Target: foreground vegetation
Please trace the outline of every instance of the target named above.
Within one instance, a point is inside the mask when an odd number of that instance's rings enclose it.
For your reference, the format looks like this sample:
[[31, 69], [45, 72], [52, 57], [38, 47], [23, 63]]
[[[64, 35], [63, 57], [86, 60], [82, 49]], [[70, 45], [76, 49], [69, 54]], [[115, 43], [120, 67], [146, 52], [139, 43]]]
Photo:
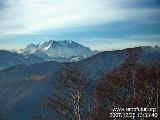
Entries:
[[[84, 70], [75, 66], [73, 67], [67, 68], [57, 73], [57, 80], [53, 82], [53, 93], [51, 97], [43, 101], [41, 105], [42, 107], [40, 111], [36, 116], [36, 119], [43, 120], [107, 120], [114, 119], [109, 116], [114, 108], [132, 108], [136, 107], [153, 108], [157, 108], [157, 114], [159, 109], [158, 106], [159, 102], [158, 100], [159, 96], [160, 82], [160, 63], [157, 59], [151, 63], [142, 64], [140, 63], [141, 57], [141, 49], [132, 49], [127, 52], [126, 56], [122, 65], [108, 73], [101, 73], [97, 78], [97, 83], [90, 83], [91, 79], [87, 71]], [[130, 119], [128, 118], [121, 118], [124, 119]]]

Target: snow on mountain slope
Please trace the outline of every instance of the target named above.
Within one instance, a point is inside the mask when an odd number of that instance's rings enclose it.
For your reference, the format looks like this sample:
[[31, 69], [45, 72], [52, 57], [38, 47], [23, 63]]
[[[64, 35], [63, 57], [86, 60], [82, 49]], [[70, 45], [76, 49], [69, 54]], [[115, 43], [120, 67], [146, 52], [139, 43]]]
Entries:
[[[92, 52], [89, 47], [86, 47], [80, 44], [73, 41], [66, 41], [68, 40], [60, 41], [51, 40], [47, 42], [43, 42], [38, 44], [33, 44], [33, 43], [28, 45], [27, 47], [22, 50], [24, 54], [25, 53], [27, 52], [31, 53], [35, 54], [35, 55], [44, 59], [53, 60], [51, 59], [59, 58], [65, 58], [65, 60], [61, 62], [67, 62], [71, 59], [67, 59], [70, 58], [74, 57], [85, 56], [89, 57], [91, 56], [96, 53], [94, 52]], [[58, 61], [59, 63], [58, 59], [56, 59]]]
[[28, 45], [27, 46], [27, 47], [18, 51], [10, 51], [0, 50], [0, 70], [2, 70], [9, 67], [18, 65], [22, 64], [24, 65], [29, 64], [38, 63], [46, 61], [66, 62], [76, 62], [96, 54], [95, 51], [91, 51], [90, 48], [84, 46], [78, 43], [71, 41], [63, 40], [65, 41], [57, 41], [51, 40], [47, 42], [46, 41], [38, 44], [34, 44], [32, 43]]

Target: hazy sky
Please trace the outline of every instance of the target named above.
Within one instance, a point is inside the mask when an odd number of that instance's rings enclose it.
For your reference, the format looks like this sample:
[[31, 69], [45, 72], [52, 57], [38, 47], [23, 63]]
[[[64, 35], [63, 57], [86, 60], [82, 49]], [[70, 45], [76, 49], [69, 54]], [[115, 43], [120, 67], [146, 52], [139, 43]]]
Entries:
[[47, 41], [51, 39], [58, 40], [72, 40], [74, 41], [90, 47], [93, 49], [106, 50], [138, 46], [145, 45], [160, 45], [160, 0], [0, 0], [0, 49], [16, 49], [25, 47], [28, 44], [32, 42], [34, 43], [38, 43], [43, 41]]

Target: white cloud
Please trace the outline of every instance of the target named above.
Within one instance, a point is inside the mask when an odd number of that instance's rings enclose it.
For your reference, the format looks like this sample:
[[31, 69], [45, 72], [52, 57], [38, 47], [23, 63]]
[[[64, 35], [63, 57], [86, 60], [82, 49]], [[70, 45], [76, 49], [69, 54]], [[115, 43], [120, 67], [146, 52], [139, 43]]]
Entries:
[[104, 39], [106, 38], [102, 39], [101, 38], [97, 39], [99, 38], [89, 41], [85, 41], [84, 45], [87, 44], [89, 48], [90, 47], [93, 50], [107, 51], [115, 49], [120, 49], [131, 48], [141, 46], [152, 46], [159, 45], [160, 42], [159, 41], [155, 42], [154, 41], [153, 43], [151, 38], [150, 41], [140, 40], [136, 40], [136, 41], [131, 39], [128, 37], [129, 38], [124, 39], [126, 38], [122, 39], [114, 38], [106, 39], [108, 38]]
[[160, 41], [160, 35], [132, 35], [127, 38], [129, 38], [133, 40], [155, 40]]
[[54, 30], [64, 28], [75, 27], [91, 25], [107, 23], [107, 22], [111, 22], [127, 20], [133, 20], [146, 21], [146, 19], [150, 20], [150, 15], [159, 14], [159, 9], [143, 8], [139, 9], [133, 8], [128, 8], [127, 6], [127, 2], [133, 2], [133, 0], [58, 0], [6, 0], [8, 4], [8, 7], [7, 7], [0, 12], [0, 27], [1, 25], [0, 32], [2, 34], [11, 34], [9, 33], [16, 34], [31, 33], [50, 29]]

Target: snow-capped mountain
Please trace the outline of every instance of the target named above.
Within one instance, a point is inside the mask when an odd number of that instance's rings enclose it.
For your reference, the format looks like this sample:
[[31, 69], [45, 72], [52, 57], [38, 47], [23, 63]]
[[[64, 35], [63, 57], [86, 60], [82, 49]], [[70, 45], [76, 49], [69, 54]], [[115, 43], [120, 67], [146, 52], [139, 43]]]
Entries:
[[77, 61], [91, 56], [96, 53], [94, 52], [92, 52], [91, 49], [73, 41], [66, 41], [68, 40], [60, 41], [51, 40], [47, 42], [43, 42], [38, 44], [34, 44], [32, 43], [30, 44], [25, 48], [20, 51], [24, 54], [28, 54], [31, 53], [46, 60], [54, 60], [60, 62], [66, 62], [73, 61], [75, 56], [75, 60]]
[[[50, 41], [37, 44], [30, 43], [32, 44], [27, 45], [27, 47], [18, 51], [12, 51], [0, 50], [0, 71], [6, 69], [6, 68], [22, 64], [22, 65], [26, 65], [30, 64], [39, 63], [47, 61], [66, 62], [76, 62], [91, 56], [95, 54], [95, 51], [91, 51], [90, 48], [84, 46], [78, 43], [71, 41], [63, 40], [65, 41], [58, 41], [50, 40]], [[96, 52], [98, 53], [97, 50]]]

